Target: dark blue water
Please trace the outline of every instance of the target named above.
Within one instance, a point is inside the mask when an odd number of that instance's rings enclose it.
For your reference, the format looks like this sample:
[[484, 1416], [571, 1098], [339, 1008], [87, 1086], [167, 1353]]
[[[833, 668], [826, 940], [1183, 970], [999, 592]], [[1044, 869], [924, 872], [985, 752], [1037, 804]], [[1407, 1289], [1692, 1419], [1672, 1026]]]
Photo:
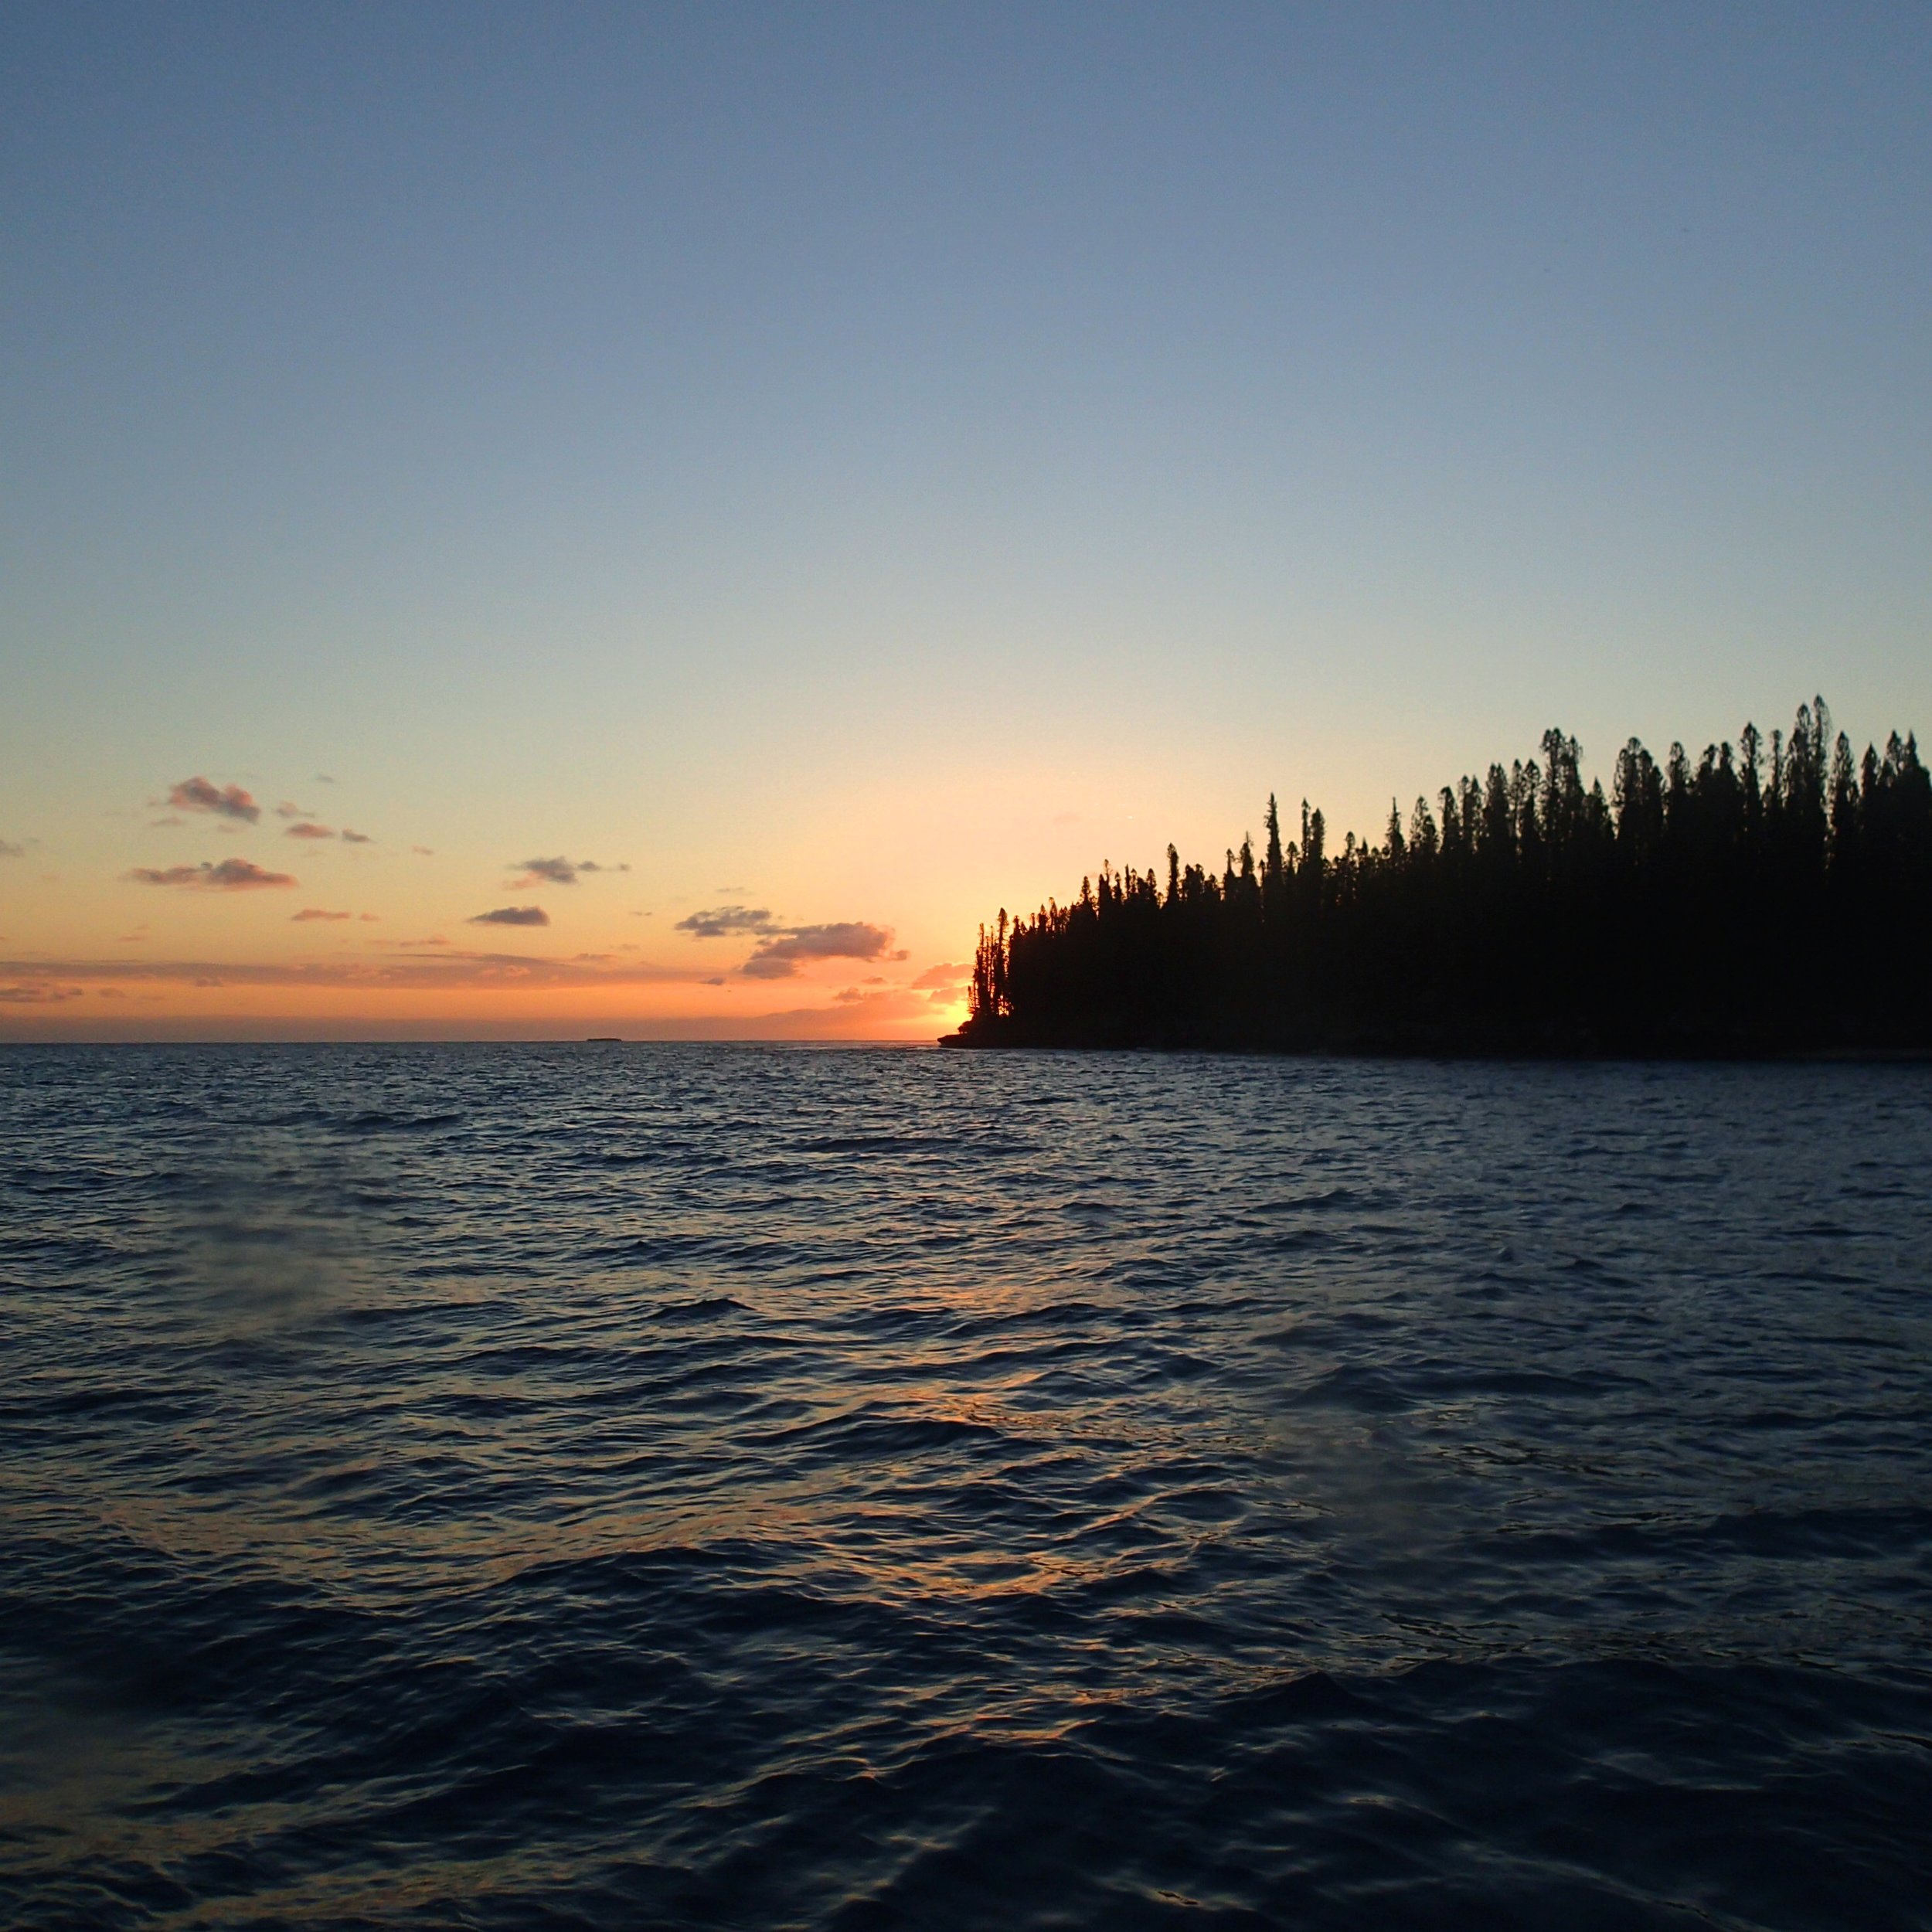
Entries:
[[682, 1047], [9, 1049], [0, 1061], [0, 1915], [36, 1926], [1905, 1927], [1928, 1923], [1932, 1835], [1932, 1069], [1450, 1066]]

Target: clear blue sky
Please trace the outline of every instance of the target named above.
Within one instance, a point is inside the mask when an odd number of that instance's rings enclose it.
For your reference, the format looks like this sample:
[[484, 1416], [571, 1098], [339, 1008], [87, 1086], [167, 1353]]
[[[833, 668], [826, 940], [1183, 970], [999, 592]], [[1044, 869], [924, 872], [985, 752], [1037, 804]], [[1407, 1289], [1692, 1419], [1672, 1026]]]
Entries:
[[[895, 934], [902, 975], [962, 957], [981, 914], [1071, 888], [1103, 857], [1151, 864], [1170, 838], [1209, 856], [1257, 824], [1270, 788], [1355, 827], [1563, 723], [1598, 770], [1625, 734], [1702, 743], [1823, 689], [1855, 736], [1932, 723], [1932, 12], [1913, 7], [406, 7], [16, 5], [0, 14], [0, 654], [4, 951], [84, 962], [131, 919], [127, 869], [219, 858], [199, 824], [158, 828], [147, 802], [192, 774], [280, 798], [326, 772], [378, 837], [355, 882], [391, 927], [406, 912], [454, 931], [533, 852], [631, 865], [597, 909], [529, 939], [560, 954], [643, 920], [667, 971], [738, 957], [672, 930], [693, 908], [742, 900], [797, 924], [865, 920]], [[311, 939], [256, 897], [183, 907], [173, 952], [267, 958]]]

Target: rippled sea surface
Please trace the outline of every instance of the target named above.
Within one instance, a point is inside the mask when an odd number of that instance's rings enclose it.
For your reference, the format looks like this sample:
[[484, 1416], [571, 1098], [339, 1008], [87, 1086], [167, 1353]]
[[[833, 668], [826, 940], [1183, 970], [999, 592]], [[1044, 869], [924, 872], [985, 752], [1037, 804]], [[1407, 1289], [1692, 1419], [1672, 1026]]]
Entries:
[[10, 1049], [0, 1061], [0, 1917], [36, 1926], [1923, 1927], [1932, 1901], [1932, 1068], [1494, 1066], [675, 1046]]

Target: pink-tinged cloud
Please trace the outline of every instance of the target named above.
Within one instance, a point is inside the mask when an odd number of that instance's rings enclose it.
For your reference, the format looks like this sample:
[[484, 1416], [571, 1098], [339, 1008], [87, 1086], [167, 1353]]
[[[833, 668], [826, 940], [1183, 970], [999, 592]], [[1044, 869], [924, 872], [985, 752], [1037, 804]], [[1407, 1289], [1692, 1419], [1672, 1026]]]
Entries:
[[784, 935], [764, 940], [739, 970], [748, 978], [775, 978], [795, 976], [801, 962], [829, 959], [877, 960], [886, 955], [892, 938], [891, 930], [862, 921], [791, 927]]
[[932, 967], [909, 982], [910, 989], [952, 988], [969, 980], [972, 969], [968, 964], [943, 964]]
[[550, 923], [548, 913], [539, 906], [501, 907], [472, 917], [468, 923], [526, 927], [547, 927]]
[[358, 915], [359, 920], [363, 923], [380, 923], [380, 916], [368, 912], [364, 912]]
[[291, 916], [291, 923], [332, 922], [346, 921], [352, 918], [349, 912], [314, 908], [306, 908]]
[[312, 818], [315, 815], [308, 808], [302, 807], [291, 801], [284, 800], [275, 808], [277, 815], [285, 820]]
[[[638, 961], [599, 962], [454, 949], [440, 940], [403, 941], [405, 951], [371, 955], [338, 953], [333, 957], [270, 962], [180, 959], [0, 957], [0, 982], [37, 988], [118, 985], [136, 989], [178, 986], [328, 989], [420, 994], [427, 997], [473, 992], [538, 994], [553, 990], [618, 990], [645, 987], [726, 985], [726, 978]], [[866, 1003], [898, 999], [909, 1009], [920, 996], [880, 991]], [[713, 1032], [740, 1023], [721, 1018], [702, 1024]], [[847, 1012], [842, 1007], [819, 1009], [822, 1018]], [[754, 1015], [742, 1023], [756, 1026]]]
[[339, 835], [343, 842], [352, 844], [366, 844], [375, 842], [372, 835], [365, 835], [345, 828], [342, 832]]
[[284, 836], [305, 840], [325, 840], [332, 838], [335, 835], [332, 829], [318, 823], [304, 821], [291, 825], [287, 828]]
[[410, 847], [411, 852], [414, 854], [427, 857], [434, 855], [433, 849], [417, 843]]
[[213, 865], [205, 861], [198, 866], [178, 866], [164, 869], [136, 868], [124, 876], [128, 881], [155, 886], [230, 891], [288, 888], [299, 883], [291, 875], [268, 871], [244, 859], [231, 858]]
[[173, 785], [168, 796], [168, 804], [180, 810], [202, 811], [251, 825], [259, 821], [261, 809], [251, 794], [236, 784], [219, 788], [205, 777], [197, 775]]
[[700, 1028], [713, 1036], [747, 1036], [798, 1039], [876, 1038], [936, 1027], [940, 1018], [927, 1002], [927, 997], [904, 989], [886, 988], [860, 994], [856, 998], [840, 994], [828, 1005], [764, 1014], [747, 1021], [733, 1017], [706, 1024], [685, 1024], [679, 1031], [696, 1034]]

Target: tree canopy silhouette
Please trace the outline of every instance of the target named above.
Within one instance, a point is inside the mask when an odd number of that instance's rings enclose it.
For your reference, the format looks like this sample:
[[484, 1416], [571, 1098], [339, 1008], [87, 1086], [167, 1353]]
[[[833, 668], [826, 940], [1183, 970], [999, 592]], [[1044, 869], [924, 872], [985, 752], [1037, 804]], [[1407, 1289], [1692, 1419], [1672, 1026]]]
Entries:
[[1406, 821], [1394, 802], [1379, 845], [1349, 836], [1332, 853], [1322, 813], [1301, 804], [1298, 838], [1285, 842], [1275, 799], [1269, 798], [1263, 855], [1246, 838], [1217, 873], [1168, 850], [1165, 879], [1104, 865], [1073, 901], [981, 929], [961, 1044], [1450, 1052], [1736, 1053], [1932, 1046], [1932, 781], [1910, 733], [1857, 758], [1818, 698], [1766, 743], [1753, 726], [1693, 760], [1675, 743], [1661, 765], [1634, 737], [1616, 754], [1610, 789], [1584, 782], [1577, 740], [1552, 729], [1532, 757], [1417, 798]]

